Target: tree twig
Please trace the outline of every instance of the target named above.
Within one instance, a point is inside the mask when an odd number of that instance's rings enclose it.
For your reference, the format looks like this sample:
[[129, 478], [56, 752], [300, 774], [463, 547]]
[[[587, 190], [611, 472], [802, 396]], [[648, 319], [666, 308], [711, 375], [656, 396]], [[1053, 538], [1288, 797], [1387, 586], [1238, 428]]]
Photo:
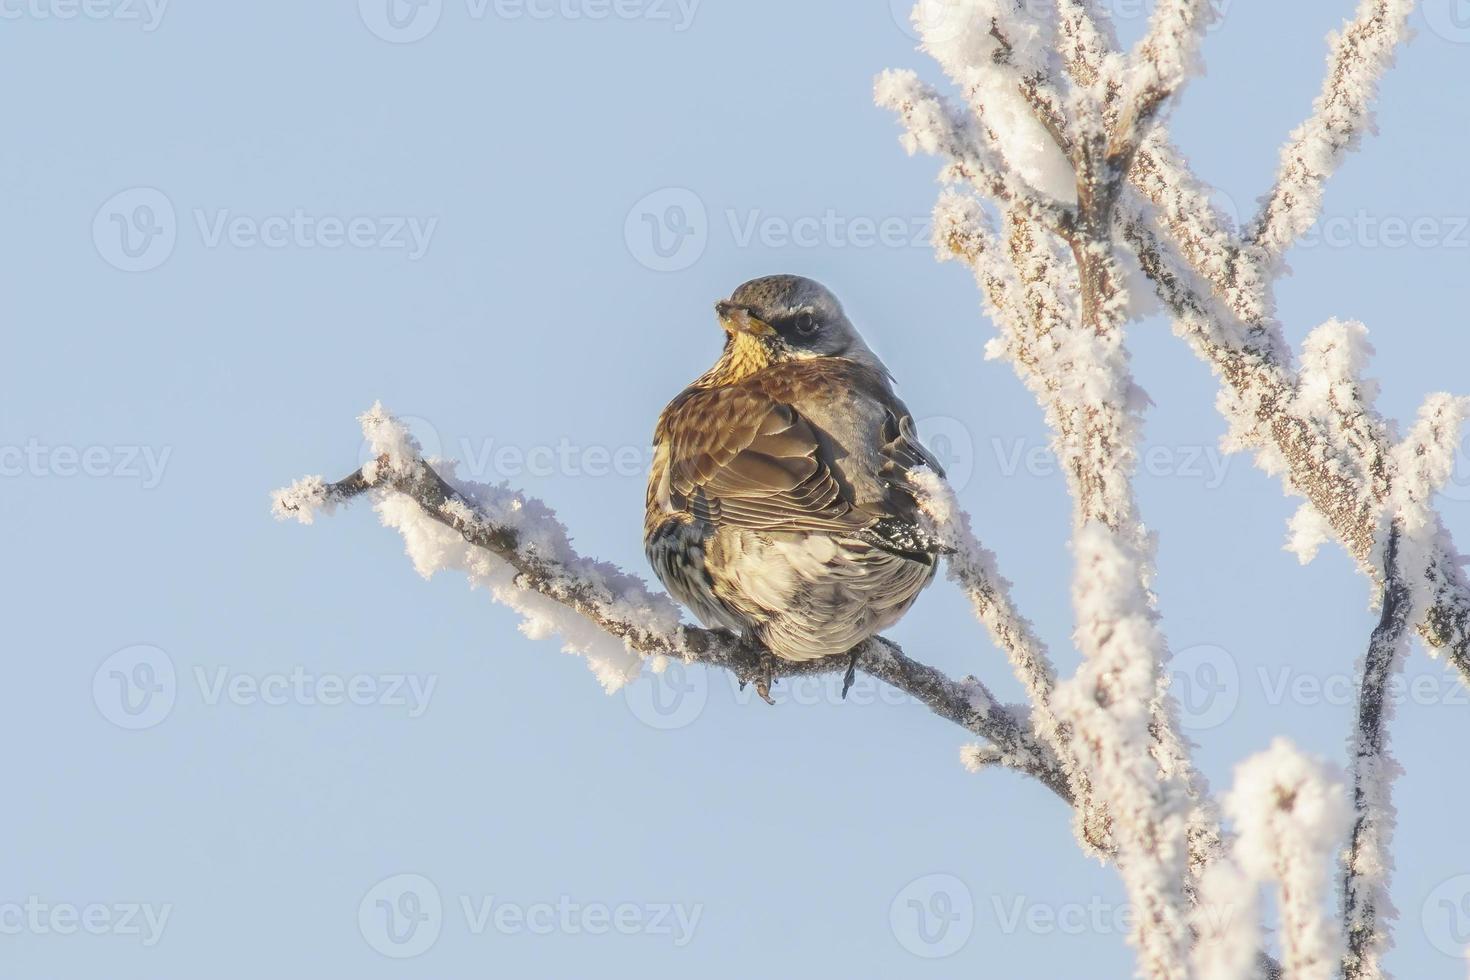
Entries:
[[[616, 598], [527, 544], [517, 529], [495, 521], [476, 505], [469, 489], [456, 489], [422, 459], [391, 460], [386, 456], [332, 484], [310, 484], [277, 495], [278, 516], [299, 516], [310, 510], [349, 502], [370, 492], [402, 494], [416, 503], [424, 514], [515, 569], [517, 587], [536, 592], [572, 610], [643, 656], [675, 656], [687, 662], [730, 671], [742, 684], [754, 681], [762, 669], [760, 651], [725, 631], [681, 625], [667, 633], [619, 614]], [[996, 700], [982, 682], [972, 677], [958, 681], [907, 656], [898, 645], [879, 636], [860, 646], [856, 663], [860, 670], [910, 696], [941, 717], [996, 745], [1005, 766], [1035, 777], [1070, 805], [1074, 799], [1066, 777], [1050, 748], [1038, 740], [1018, 714]], [[846, 653], [800, 664], [776, 660], [775, 679], [846, 672], [853, 659]]]
[[1387, 752], [1387, 722], [1391, 713], [1387, 687], [1407, 650], [1411, 597], [1399, 559], [1401, 530], [1396, 522], [1389, 532], [1385, 552], [1382, 610], [1364, 657], [1352, 745], [1353, 805], [1354, 815], [1349, 846], [1343, 868], [1343, 916], [1347, 945], [1342, 964], [1343, 980], [1377, 980], [1383, 976], [1381, 960], [1389, 940], [1386, 918], [1389, 912], [1387, 878], [1391, 866], [1390, 843], [1394, 823], [1389, 792], [1395, 763]]

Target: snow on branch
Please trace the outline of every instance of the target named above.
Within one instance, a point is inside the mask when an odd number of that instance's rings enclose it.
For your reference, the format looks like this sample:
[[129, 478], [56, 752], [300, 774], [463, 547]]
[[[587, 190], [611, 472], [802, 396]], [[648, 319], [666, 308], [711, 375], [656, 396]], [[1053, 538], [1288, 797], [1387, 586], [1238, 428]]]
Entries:
[[[1441, 556], [1455, 554], [1453, 544], [1434, 505], [1434, 498], [1453, 477], [1456, 458], [1470, 413], [1470, 398], [1438, 393], [1429, 396], [1419, 410], [1417, 420], [1403, 440], [1393, 450], [1392, 505], [1402, 532], [1404, 554], [1402, 565], [1416, 572], [1404, 578], [1411, 591], [1411, 615], [1415, 621], [1446, 599], [1442, 581], [1432, 572]], [[1426, 569], [1428, 574], [1417, 574], [1418, 569]]]
[[1401, 532], [1397, 522], [1389, 531], [1385, 549], [1385, 585], [1380, 621], [1373, 633], [1366, 653], [1359, 663], [1361, 679], [1352, 741], [1353, 821], [1350, 843], [1344, 859], [1342, 894], [1348, 948], [1342, 954], [1343, 980], [1378, 980], [1384, 976], [1381, 959], [1391, 945], [1387, 923], [1397, 915], [1389, 896], [1389, 878], [1393, 865], [1390, 846], [1396, 821], [1391, 795], [1392, 781], [1401, 770], [1388, 751], [1388, 725], [1393, 709], [1387, 686], [1401, 667], [1407, 650], [1411, 605], [1410, 591], [1404, 583], [1404, 567], [1400, 560]]
[[[1254, 450], [1261, 468], [1282, 476], [1288, 490], [1309, 502], [1292, 522], [1292, 548], [1311, 555], [1329, 530], [1368, 577], [1381, 586], [1381, 566], [1375, 553], [1382, 513], [1393, 508], [1392, 448], [1384, 421], [1374, 411], [1351, 408], [1326, 416], [1309, 411], [1318, 399], [1296, 400], [1301, 382], [1274, 316], [1274, 282], [1282, 272], [1279, 255], [1319, 214], [1322, 185], [1369, 127], [1377, 81], [1406, 37], [1411, 0], [1364, 0], [1355, 18], [1333, 39], [1328, 74], [1314, 117], [1300, 128], [1284, 150], [1281, 179], [1266, 201], [1251, 238], [1234, 233], [1211, 206], [1208, 193], [1166, 139], [1156, 132], [1139, 152], [1129, 181], [1152, 210], [1133, 201], [1122, 219], [1123, 233], [1174, 319], [1175, 330], [1222, 379], [1220, 410], [1232, 427], [1229, 448]], [[1470, 685], [1470, 587], [1449, 534], [1438, 526], [1419, 574], [1410, 579], [1434, 598], [1420, 606], [1416, 627], [1433, 649], [1446, 648], [1455, 667]]]
[[1394, 450], [1393, 518], [1383, 550], [1384, 588], [1380, 620], [1360, 665], [1361, 679], [1352, 745], [1354, 823], [1343, 871], [1343, 896], [1348, 945], [1343, 960], [1344, 980], [1377, 980], [1385, 975], [1381, 960], [1392, 944], [1387, 923], [1397, 916], [1388, 889], [1392, 869], [1391, 844], [1396, 822], [1391, 783], [1401, 770], [1389, 751], [1388, 724], [1395, 708], [1387, 688], [1401, 669], [1409, 647], [1408, 625], [1437, 600], [1430, 577], [1418, 571], [1427, 567], [1446, 536], [1431, 500], [1452, 475], [1456, 448], [1470, 408], [1470, 400], [1437, 393], [1427, 400], [1409, 434]]
[[1050, 704], [1056, 681], [1055, 670], [1044, 642], [1036, 634], [1033, 625], [1019, 612], [1010, 593], [1011, 584], [1000, 574], [994, 553], [983, 547], [975, 537], [968, 517], [943, 478], [924, 468], [909, 475], [919, 491], [918, 497], [931, 534], [952, 553], [947, 556], [948, 574], [969, 598], [979, 620], [988, 628], [997, 646], [1008, 653], [1016, 675], [1031, 701], [1033, 724], [1042, 740], [1059, 747], [1064, 741]]
[[1075, 677], [1058, 685], [1056, 699], [1059, 712], [1072, 726], [1078, 754], [1112, 820], [1112, 835], [1119, 852], [1118, 866], [1135, 911], [1129, 939], [1138, 951], [1140, 971], [1146, 977], [1169, 978], [1186, 976], [1190, 943], [1184, 886], [1188, 878], [1188, 817], [1194, 806], [1179, 779], [1161, 775], [1152, 754], [1155, 739], [1151, 730], [1159, 667], [1168, 654], [1137, 570], [1140, 559], [1128, 553], [1118, 534], [1094, 522], [1074, 535], [1074, 599], [1078, 622], [1076, 640], [1084, 659]]
[[[992, 194], [1004, 224], [998, 236], [980, 204], [962, 195], [943, 195], [936, 211], [936, 245], [970, 265], [1003, 336], [989, 351], [1007, 357], [1043, 408], [1074, 501], [1075, 588], [1092, 595], [1098, 563], [1091, 560], [1105, 541], [1110, 575], [1131, 581], [1132, 593], [1101, 592], [1110, 601], [1078, 602], [1078, 632], [1087, 661], [1073, 685], [1083, 692], [1057, 705], [1076, 735], [1072, 747], [1090, 783], [1082, 808], [1104, 810], [1131, 898], [1148, 914], [1132, 935], [1146, 976], [1182, 976], [1189, 942], [1185, 911], [1190, 877], [1207, 866], [1219, 848], [1218, 823], [1178, 728], [1164, 679], [1168, 650], [1156, 626], [1147, 584], [1152, 576], [1152, 543], [1138, 514], [1132, 483], [1145, 397], [1131, 377], [1121, 328], [1133, 314], [1122, 253], [1111, 231], [1112, 211], [1125, 179], [1129, 146], [1114, 160], [1097, 120], [1078, 113], [1100, 112], [1107, 81], [1099, 81], [1091, 97], [1075, 98], [1075, 162], [1062, 153], [1073, 137], [1050, 119], [1049, 100], [1026, 99], [1028, 82], [1039, 92], [1055, 91], [1050, 67], [1039, 58], [1013, 58], [1008, 32], [1021, 32], [1016, 24], [994, 16], [989, 38], [973, 30], [967, 41], [931, 51], [965, 93], [978, 129], [995, 136], [999, 164], [1021, 171], [1006, 136], [1035, 131], [1008, 127], [1008, 111], [1020, 107], [1046, 132], [1077, 193], [1073, 221], [1047, 221], [1034, 195]], [[879, 102], [897, 107], [907, 130], [906, 144], [949, 157], [944, 174], [956, 170], [950, 140], [915, 135], [915, 116], [880, 85]], [[1182, 35], [1168, 30], [1199, 27], [1182, 8], [1163, 18], [1153, 55], [1163, 60], [1184, 57]], [[1169, 92], [1124, 118], [1125, 143], [1143, 130], [1185, 72], [1167, 73]], [[1023, 62], [1028, 74], [1009, 74], [962, 61], [966, 55], [1006, 69]], [[1116, 681], [1121, 664], [1132, 665], [1129, 684]], [[1080, 836], [1085, 847], [1096, 843], [1084, 824]], [[1140, 101], [1158, 93], [1139, 91]]]
[[[1212, 806], [1173, 722], [1163, 666], [1168, 657], [1151, 594], [1152, 544], [1132, 494], [1133, 459], [1145, 400], [1130, 377], [1122, 330], [1142, 307], [1129, 293], [1128, 265], [1135, 260], [1183, 336], [1222, 380], [1219, 408], [1230, 425], [1227, 448], [1246, 449], [1306, 502], [1292, 523], [1292, 545], [1305, 559], [1329, 538], [1339, 540], [1381, 593], [1385, 616], [1365, 658], [1354, 770], [1357, 821], [1347, 871], [1347, 964], [1365, 964], [1356, 976], [1373, 976], [1383, 945], [1387, 844], [1392, 822], [1381, 688], [1406, 649], [1405, 623], [1415, 623], [1429, 642], [1445, 646], [1470, 684], [1470, 586], [1431, 499], [1449, 472], [1468, 403], [1448, 395], [1432, 397], [1403, 444], [1375, 407], [1376, 387], [1364, 374], [1370, 351], [1362, 325], [1331, 320], [1307, 338], [1298, 370], [1275, 317], [1274, 282], [1282, 273], [1281, 254], [1319, 215], [1323, 184], [1369, 127], [1377, 82], [1405, 35], [1411, 0], [1363, 0], [1355, 18], [1332, 40], [1328, 76], [1313, 113], [1283, 149], [1280, 176], [1249, 231], [1235, 229], [1155, 122], [1191, 72], [1211, 8], [1194, 0], [1158, 0], [1146, 36], [1127, 57], [1090, 0], [1021, 5], [1007, 0], [962, 0], [963, 28], [925, 33], [925, 47], [963, 94], [972, 122], [946, 106], [945, 125], [967, 128], [999, 175], [968, 183], [993, 202], [1000, 230], [978, 199], [946, 191], [936, 209], [936, 249], [969, 265], [1001, 334], [986, 352], [1009, 360], [1042, 406], [1073, 497], [1077, 638], [1085, 662], [1075, 679], [1057, 685], [1024, 659], [1014, 664], [1033, 701], [1052, 709], [1108, 826], [1129, 893], [1145, 914], [1134, 939], [1145, 976], [1185, 975], [1190, 927], [1201, 940], [1193, 964], [1207, 977], [1240, 976], [1259, 940], [1253, 904], [1229, 927], [1199, 919], [1214, 904], [1243, 902], [1251, 882], [1229, 862]], [[1321, 876], [1276, 862], [1271, 873], [1281, 883], [1290, 975], [1316, 978], [1334, 973], [1341, 951], [1320, 911]], [[949, 139], [890, 95], [907, 129], [906, 146], [938, 154], [951, 183], [969, 170]], [[1281, 805], [1271, 834], [1250, 846], [1288, 850], [1308, 832], [1290, 805]], [[1308, 796], [1329, 784], [1284, 750], [1260, 772], [1296, 773]], [[986, 554], [959, 536], [961, 563], [984, 567]], [[1192, 926], [1183, 922], [1180, 885], [1198, 904]], [[981, 621], [996, 612], [968, 588]], [[1060, 189], [1069, 168], [1075, 195]]]
[[[976, 617], [988, 629], [996, 645], [1008, 653], [1011, 665], [1031, 704], [1031, 724], [1038, 737], [1053, 751], [1068, 779], [1075, 800], [1074, 827], [1081, 846], [1100, 857], [1111, 858], [1115, 853], [1107, 813], [1097, 805], [1088, 770], [1077, 759], [1069, 729], [1060, 722], [1052, 702], [1056, 685], [1056, 672], [1048, 651], [1032, 625], [1019, 611], [1010, 593], [1010, 583], [1000, 574], [995, 555], [977, 541], [968, 518], [947, 483], [932, 471], [920, 470], [909, 475], [919, 490], [920, 505], [931, 533], [951, 552], [947, 559], [948, 576], [969, 598]], [[986, 764], [986, 752], [975, 748], [964, 755], [966, 766], [976, 772]]]
[[1108, 108], [1109, 88], [1115, 93], [1122, 87], [1115, 82], [1123, 70], [1124, 60], [1118, 49], [1118, 44], [1110, 22], [1099, 14], [1094, 0], [1056, 0], [1056, 32], [1059, 47], [1058, 51], [1065, 73], [1083, 90], [1091, 89], [1099, 103]]
[[1234, 860], [1217, 860], [1201, 876], [1198, 891], [1198, 901], [1190, 919], [1196, 939], [1191, 959], [1196, 980], [1238, 980], [1250, 976], [1262, 944], [1259, 916], [1259, 883], [1238, 869]]
[[1125, 171], [1134, 153], [1164, 105], [1183, 85], [1188, 76], [1198, 71], [1197, 54], [1202, 35], [1215, 16], [1209, 0], [1157, 0], [1148, 31], [1130, 58], [1130, 69], [1123, 99], [1124, 110], [1114, 134], [1111, 154], [1117, 154]]
[[[1342, 936], [1329, 913], [1328, 898], [1331, 893], [1329, 867], [1349, 818], [1339, 776], [1330, 767], [1299, 752], [1290, 743], [1278, 738], [1267, 751], [1255, 755], [1237, 767], [1234, 786], [1226, 801], [1226, 809], [1235, 822], [1238, 837], [1232, 850], [1233, 861], [1252, 882], [1275, 881], [1279, 900], [1281, 961], [1284, 976], [1293, 980], [1330, 980], [1337, 975], [1343, 948]], [[1241, 902], [1246, 908], [1223, 910], [1241, 916], [1253, 910], [1239, 882], [1224, 884], [1225, 902]]]
[[[1279, 329], [1266, 322], [1247, 323], [1237, 310], [1251, 303], [1233, 272], [1242, 265], [1188, 260], [1157, 229], [1147, 212], [1138, 210], [1125, 219], [1122, 230], [1173, 319], [1174, 329], [1214, 370], [1223, 383], [1218, 406], [1232, 428], [1227, 448], [1255, 450], [1257, 464], [1267, 472], [1281, 476], [1288, 490], [1305, 498], [1311, 508], [1292, 520], [1292, 548], [1302, 555], [1313, 554], [1328, 530], [1376, 585], [1381, 585], [1381, 568], [1375, 552], [1383, 512], [1391, 508], [1395, 473], [1387, 423], [1371, 408], [1372, 384], [1329, 373], [1343, 367], [1331, 361], [1360, 342], [1352, 325], [1329, 324], [1304, 347], [1305, 373], [1294, 370], [1278, 343]], [[1434, 598], [1421, 606], [1415, 625], [1432, 649], [1445, 648], [1458, 672], [1470, 685], [1470, 588], [1449, 533], [1438, 526], [1424, 562], [1423, 586]], [[1350, 367], [1359, 368], [1368, 349], [1357, 345]], [[1272, 306], [1268, 283], [1259, 301], [1260, 309]], [[1225, 298], [1235, 293], [1236, 309]]]
[[[1129, 176], [1132, 193], [1125, 197], [1125, 237], [1134, 238], [1141, 232], [1133, 227], [1140, 222], [1151, 232], [1157, 228], [1166, 234], [1185, 261], [1172, 263], [1175, 276], [1189, 268], [1217, 294], [1234, 316], [1216, 320], [1211, 326], [1221, 334], [1216, 340], [1228, 351], [1252, 352], [1281, 363], [1290, 363], [1291, 355], [1271, 310], [1270, 287], [1257, 265], [1242, 255], [1243, 246], [1233, 222], [1213, 203], [1210, 190], [1194, 176], [1182, 156], [1161, 130], [1155, 130], [1140, 148]], [[1141, 207], [1142, 200], [1153, 206], [1153, 211]]]
[[[416, 569], [426, 577], [440, 570], [456, 570], [524, 617], [523, 632], [536, 639], [559, 635], [567, 651], [584, 656], [606, 690], [613, 691], [635, 678], [646, 660], [667, 656], [731, 672], [744, 683], [753, 680], [762, 668], [760, 652], [725, 632], [686, 626], [669, 597], [649, 591], [640, 578], [575, 553], [566, 529], [546, 505], [507, 488], [457, 480], [451, 463], [428, 464], [405, 427], [377, 404], [360, 419], [375, 457], [359, 470], [333, 484], [310, 476], [272, 495], [275, 516], [307, 523], [358, 497], [369, 496], [384, 524], [400, 532]], [[1049, 747], [1037, 738], [1022, 714], [997, 702], [981, 682], [971, 677], [958, 682], [910, 658], [891, 641], [876, 637], [858, 648], [855, 667], [911, 696], [936, 714], [989, 741], [999, 765], [1032, 775], [1069, 804], [1073, 802], [1067, 778]], [[847, 671], [852, 659], [845, 655], [802, 663], [776, 662], [776, 677]]]
[[925, 52], [931, 55], [960, 89], [981, 130], [1010, 173], [1018, 175], [1027, 187], [1044, 197], [1066, 204], [1076, 202], [1076, 189], [1072, 167], [1063, 147], [1069, 142], [1066, 100], [1047, 81], [1055, 42], [1049, 20], [1031, 15], [1035, 4], [1018, 3], [1013, 0], [945, 0], [945, 17], [916, 19]]
[[1285, 251], [1316, 221], [1321, 211], [1324, 184], [1373, 124], [1372, 106], [1380, 79], [1393, 62], [1396, 49], [1408, 37], [1408, 18], [1415, 5], [1414, 0], [1362, 0], [1354, 19], [1329, 38], [1328, 67], [1323, 87], [1313, 106], [1313, 114], [1295, 130], [1282, 150], [1278, 176], [1249, 232], [1248, 240], [1262, 250], [1261, 260], [1276, 270]]
[[384, 524], [400, 532], [415, 568], [425, 579], [442, 570], [457, 570], [523, 617], [522, 631], [534, 639], [560, 635], [568, 652], [582, 655], [607, 691], [613, 692], [639, 674], [643, 654], [657, 648], [672, 654], [684, 654], [679, 610], [666, 595], [651, 593], [640, 579], [576, 554], [565, 528], [546, 505], [502, 487], [465, 483], [452, 486], [421, 461], [418, 446], [406, 427], [377, 404], [359, 419], [374, 457], [351, 477], [330, 486], [313, 477], [275, 495], [275, 515], [310, 523], [315, 513], [377, 488], [394, 487], [404, 492], [373, 494], [374, 506]]
[[[1033, 185], [1050, 181], [1036, 172], [1019, 178], [1008, 168], [995, 132], [978, 126], [911, 70], [888, 70], [878, 76], [874, 90], [876, 105], [894, 111], [904, 126], [902, 145], [911, 155], [922, 151], [948, 161], [942, 178], [951, 183], [969, 182], [983, 193], [1001, 202], [1027, 202], [1050, 227], [1058, 228], [1071, 224], [1072, 216], [1064, 201], [1069, 197], [1074, 199], [1069, 168], [1065, 184], [1051, 186], [1069, 188], [1066, 194], [1037, 194]], [[1015, 142], [1020, 146], [1030, 146], [1023, 137]]]

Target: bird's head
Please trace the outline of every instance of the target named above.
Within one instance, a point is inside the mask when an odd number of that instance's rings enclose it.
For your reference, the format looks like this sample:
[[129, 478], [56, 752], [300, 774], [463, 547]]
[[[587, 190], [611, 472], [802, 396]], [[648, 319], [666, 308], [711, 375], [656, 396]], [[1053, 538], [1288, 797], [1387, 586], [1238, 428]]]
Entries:
[[876, 363], [876, 359], [843, 311], [836, 297], [820, 283], [799, 276], [777, 275], [750, 280], [736, 289], [729, 299], [716, 302], [716, 311], [727, 338], [721, 362], [725, 381], [734, 380], [729, 375], [743, 376], [779, 362], [824, 357], [847, 357]]

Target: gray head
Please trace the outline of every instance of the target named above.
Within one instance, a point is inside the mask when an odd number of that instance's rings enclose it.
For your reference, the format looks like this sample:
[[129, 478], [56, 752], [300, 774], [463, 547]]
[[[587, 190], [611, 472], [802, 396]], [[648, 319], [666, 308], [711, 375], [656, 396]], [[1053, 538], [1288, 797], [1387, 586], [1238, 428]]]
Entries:
[[810, 279], [791, 275], [775, 275], [751, 280], [738, 287], [730, 298], [716, 303], [716, 310], [722, 325], [728, 334], [727, 351], [736, 346], [744, 347], [757, 340], [770, 363], [825, 356], [846, 357], [878, 365], [876, 359], [848, 319], [836, 297], [822, 285]]

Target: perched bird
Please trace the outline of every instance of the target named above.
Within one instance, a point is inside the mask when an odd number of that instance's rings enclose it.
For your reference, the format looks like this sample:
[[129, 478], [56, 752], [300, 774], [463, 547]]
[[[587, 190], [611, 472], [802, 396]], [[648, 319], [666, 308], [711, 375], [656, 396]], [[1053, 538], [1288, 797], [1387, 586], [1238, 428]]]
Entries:
[[668, 404], [656, 425], [654, 461], [647, 493], [644, 538], [648, 559], [664, 585], [708, 627], [725, 627], [762, 648], [764, 669], [756, 687], [767, 701], [773, 664], [764, 650], [783, 660], [800, 662], [852, 651], [857, 645], [897, 621], [934, 576], [940, 547], [919, 528], [915, 489], [906, 476], [915, 467], [942, 468], [919, 441], [911, 414], [893, 392], [890, 373], [859, 336], [834, 295], [816, 281], [781, 274], [748, 281], [715, 308], [726, 337], [719, 361]]

